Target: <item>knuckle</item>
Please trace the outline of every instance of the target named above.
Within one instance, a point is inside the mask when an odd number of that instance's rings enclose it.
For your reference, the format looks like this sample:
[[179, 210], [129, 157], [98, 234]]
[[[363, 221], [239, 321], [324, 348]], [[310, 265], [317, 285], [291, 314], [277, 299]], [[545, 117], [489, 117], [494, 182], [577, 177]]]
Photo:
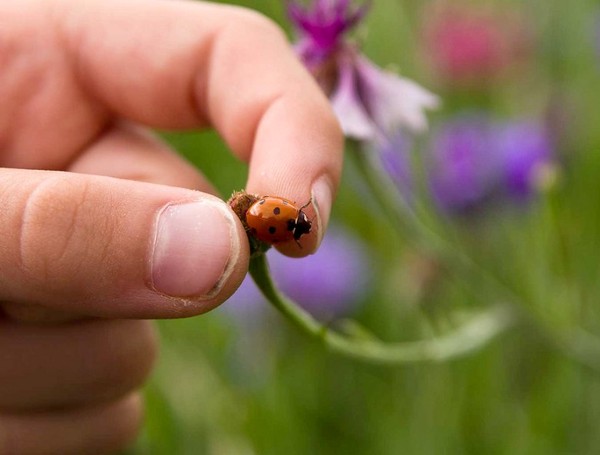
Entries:
[[[110, 401], [121, 397], [142, 386], [150, 373], [157, 356], [158, 344], [156, 332], [153, 325], [150, 321], [135, 320], [111, 320], [100, 322], [96, 321], [88, 322], [95, 332], [93, 361], [84, 366], [83, 373], [87, 378], [74, 400], [78, 402], [86, 402], [93, 403]], [[100, 343], [106, 339], [109, 334], [111, 342]]]
[[143, 425], [143, 404], [139, 392], [126, 397], [94, 407], [72, 408], [62, 408], [45, 412], [0, 414], [0, 453], [4, 455], [49, 454], [120, 453], [133, 443]]
[[86, 234], [90, 227], [86, 225], [86, 217], [82, 216], [82, 212], [88, 204], [88, 185], [85, 179], [74, 179], [63, 176], [53, 176], [39, 182], [29, 193], [24, 203], [22, 214], [19, 244], [20, 263], [23, 269], [30, 277], [40, 279], [47, 283], [49, 278], [60, 276], [60, 272], [68, 265], [73, 267], [73, 261], [78, 262], [85, 253], [87, 242], [79, 241], [81, 236]]
[[112, 408], [105, 417], [106, 422], [112, 422], [109, 435], [103, 441], [104, 448], [95, 447], [93, 453], [120, 453], [128, 448], [136, 439], [143, 424], [143, 401], [139, 392], [120, 400]]
[[0, 414], [0, 454], [11, 455], [22, 453], [19, 447], [18, 443], [20, 430], [20, 426], [16, 425], [14, 419]]
[[157, 335], [151, 321], [123, 320], [121, 321], [107, 321], [113, 328], [112, 340], [120, 340], [119, 345], [112, 349], [105, 347], [98, 352], [93, 365], [91, 375], [94, 379], [90, 383], [90, 389], [86, 391], [91, 396], [95, 397], [95, 401], [105, 401], [119, 397], [142, 386], [150, 373], [157, 357], [158, 345]]
[[144, 409], [142, 397], [138, 391], [128, 396], [122, 397], [116, 401], [107, 404], [100, 416], [105, 426], [102, 437], [98, 438], [98, 435], [93, 435], [87, 443], [86, 451], [81, 450], [76, 453], [121, 453], [127, 450], [136, 439], [141, 429], [144, 422], [143, 409]]

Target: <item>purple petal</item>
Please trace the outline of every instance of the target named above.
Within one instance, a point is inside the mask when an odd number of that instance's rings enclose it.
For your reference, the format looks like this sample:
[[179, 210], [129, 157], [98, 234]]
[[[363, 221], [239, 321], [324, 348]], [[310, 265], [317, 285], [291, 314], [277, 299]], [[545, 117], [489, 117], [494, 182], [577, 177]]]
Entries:
[[288, 13], [291, 20], [301, 33], [300, 39], [307, 40], [314, 47], [309, 54], [320, 55], [324, 60], [343, 44], [343, 36], [363, 18], [368, 8], [368, 3], [354, 9], [348, 0], [315, 0], [308, 8], [302, 7], [298, 2], [292, 1], [288, 3]]
[[364, 94], [365, 100], [367, 102], [374, 121], [382, 130], [389, 133], [403, 127], [414, 132], [423, 132], [427, 126], [427, 121], [424, 110], [436, 108], [439, 104], [439, 98], [411, 80], [400, 77], [393, 73], [383, 70], [361, 55], [357, 60], [356, 64]]
[[350, 55], [339, 59], [338, 76], [338, 84], [335, 91], [331, 97], [331, 103], [344, 132], [347, 137], [353, 138], [359, 140], [375, 140], [378, 136], [378, 132], [362, 99], [358, 81], [353, 62], [353, 58]]

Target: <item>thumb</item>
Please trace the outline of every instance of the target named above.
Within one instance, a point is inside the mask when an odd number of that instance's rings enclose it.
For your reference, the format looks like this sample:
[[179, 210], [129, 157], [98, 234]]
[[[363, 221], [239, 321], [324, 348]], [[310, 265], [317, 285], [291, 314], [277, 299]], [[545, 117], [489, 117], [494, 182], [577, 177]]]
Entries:
[[91, 316], [121, 318], [164, 318], [186, 316], [208, 311], [227, 299], [242, 281], [248, 266], [248, 248], [242, 224], [224, 202], [208, 194], [179, 188], [105, 177], [61, 172], [2, 169], [0, 173], [0, 203], [3, 208], [0, 227], [0, 301], [40, 305], [50, 309]]

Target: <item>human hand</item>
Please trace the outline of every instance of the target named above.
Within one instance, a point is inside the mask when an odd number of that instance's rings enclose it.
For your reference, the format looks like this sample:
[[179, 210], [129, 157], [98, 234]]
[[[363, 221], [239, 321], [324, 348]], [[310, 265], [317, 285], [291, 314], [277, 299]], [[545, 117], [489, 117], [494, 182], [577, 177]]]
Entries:
[[279, 248], [288, 255], [306, 255], [315, 250], [326, 225], [341, 166], [341, 133], [325, 98], [295, 58], [281, 32], [264, 18], [242, 9], [204, 3], [140, 0], [24, 0], [0, 3], [0, 165], [0, 233], [0, 298], [4, 315], [0, 320], [0, 453], [103, 453], [120, 449], [134, 438], [141, 421], [141, 402], [135, 390], [145, 380], [155, 357], [156, 339], [151, 325], [142, 319], [184, 317], [206, 312], [229, 298], [244, 277], [248, 263], [248, 247], [243, 228], [224, 202], [214, 197], [211, 183], [143, 128], [183, 129], [214, 126], [238, 157], [249, 162], [248, 191], [304, 202], [313, 197], [317, 208], [315, 231], [304, 238], [301, 251], [293, 241]]

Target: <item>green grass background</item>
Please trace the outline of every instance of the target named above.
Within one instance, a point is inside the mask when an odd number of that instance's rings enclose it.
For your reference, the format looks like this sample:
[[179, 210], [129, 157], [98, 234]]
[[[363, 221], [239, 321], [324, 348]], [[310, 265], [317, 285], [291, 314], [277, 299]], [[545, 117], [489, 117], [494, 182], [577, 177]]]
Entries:
[[[190, 319], [159, 322], [162, 345], [158, 366], [146, 390], [147, 416], [144, 431], [131, 454], [300, 454], [600, 454], [600, 369], [600, 342], [593, 341], [580, 350], [563, 349], [563, 337], [582, 328], [600, 337], [600, 60], [594, 55], [592, 26], [599, 7], [592, 0], [543, 0], [496, 2], [524, 9], [527, 22], [539, 38], [526, 69], [484, 96], [439, 90], [424, 64], [418, 31], [425, 1], [376, 0], [365, 24], [358, 32], [365, 53], [381, 66], [390, 64], [443, 96], [445, 106], [431, 116], [434, 126], [459, 109], [485, 107], [502, 116], [538, 115], [554, 94], [561, 94], [559, 109], [570, 119], [560, 152], [565, 164], [556, 187], [527, 210], [492, 212], [476, 221], [444, 222], [435, 225], [521, 297], [520, 306], [529, 320], [468, 358], [445, 363], [386, 367], [366, 365], [329, 354], [318, 344], [304, 337], [270, 308], [265, 318], [238, 323], [221, 310]], [[376, 281], [354, 318], [385, 340], [408, 340], [428, 337], [456, 323], [456, 314], [494, 302], [480, 283], [453, 273], [435, 275], [424, 287], [414, 287], [413, 271], [421, 253], [405, 242], [371, 200], [348, 163], [332, 218], [367, 241], [376, 263]], [[224, 197], [244, 186], [246, 166], [233, 157], [214, 132], [164, 133], [166, 139], [207, 174]], [[256, 0], [239, 3], [257, 9], [286, 27], [283, 1]]]

